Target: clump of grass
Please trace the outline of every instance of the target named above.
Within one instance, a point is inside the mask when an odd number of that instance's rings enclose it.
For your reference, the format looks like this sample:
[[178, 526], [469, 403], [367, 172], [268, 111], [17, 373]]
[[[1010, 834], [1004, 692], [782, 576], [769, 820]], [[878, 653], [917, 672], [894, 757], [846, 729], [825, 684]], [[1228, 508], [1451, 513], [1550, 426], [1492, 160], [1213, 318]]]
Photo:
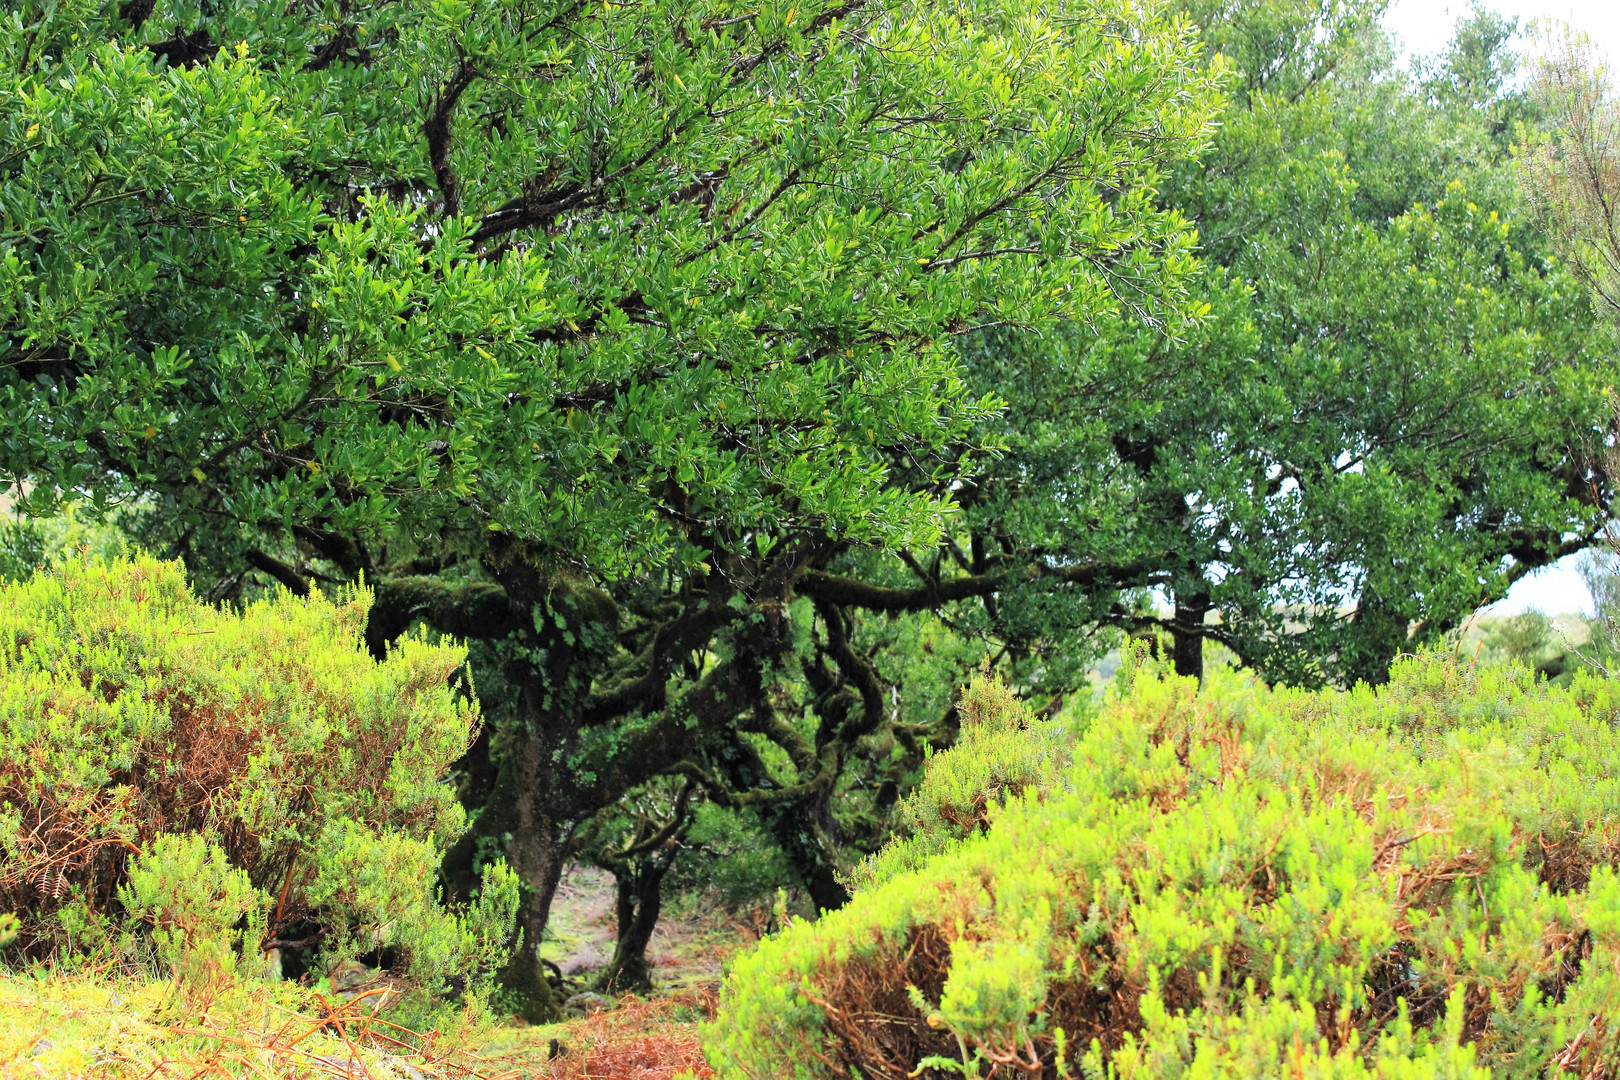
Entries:
[[488, 1036], [490, 1024], [477, 999], [457, 1010], [440, 1010], [433, 1026], [418, 1030], [393, 1021], [401, 1015], [388, 999], [398, 992], [388, 983], [346, 997], [295, 984], [244, 981], [213, 997], [199, 1010], [190, 1009], [173, 982], [89, 972], [67, 975], [39, 971], [0, 978], [0, 1080], [49, 1080], [90, 1074], [158, 1080], [325, 1078], [336, 1080], [510, 1080], [521, 1073], [474, 1051]]

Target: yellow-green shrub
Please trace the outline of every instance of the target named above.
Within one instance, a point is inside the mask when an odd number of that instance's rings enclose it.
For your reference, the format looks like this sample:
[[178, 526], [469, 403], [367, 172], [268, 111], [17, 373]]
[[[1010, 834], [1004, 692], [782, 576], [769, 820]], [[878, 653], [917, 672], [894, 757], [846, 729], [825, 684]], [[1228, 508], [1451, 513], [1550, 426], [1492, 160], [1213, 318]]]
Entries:
[[[474, 733], [477, 711], [447, 682], [464, 661], [463, 649], [414, 637], [400, 641], [380, 663], [368, 655], [362, 636], [371, 597], [363, 590], [336, 597], [279, 595], [236, 614], [210, 608], [192, 597], [179, 565], [142, 557], [131, 561], [68, 561], [25, 582], [0, 586], [0, 907], [22, 917], [21, 950], [64, 958], [112, 940], [127, 921], [145, 927], [167, 964], [226, 967], [229, 948], [251, 948], [291, 926], [335, 952], [394, 947], [425, 977], [494, 963], [517, 902], [517, 884], [503, 866], [492, 873], [477, 908], [458, 918], [434, 903], [438, 856], [464, 826], [462, 811], [440, 778]], [[233, 941], [238, 923], [257, 929], [250, 942]]]
[[896, 835], [886, 846], [855, 868], [850, 883], [855, 890], [870, 888], [902, 872], [915, 869], [960, 841], [988, 828], [992, 815], [1008, 799], [1028, 792], [1043, 793], [1059, 781], [1067, 750], [1063, 721], [1039, 718], [1004, 684], [986, 672], [977, 674], [962, 691], [957, 709], [962, 721], [956, 745], [930, 755], [922, 781], [895, 808]]
[[1549, 688], [1521, 668], [1471, 669], [1428, 656], [1397, 664], [1390, 686], [1344, 693], [1275, 691], [1218, 673], [1202, 695], [1191, 681], [1139, 670], [1078, 741], [1059, 790], [1009, 803], [987, 832], [859, 894], [847, 908], [792, 927], [735, 962], [707, 1044], [722, 1078], [946, 1075], [951, 1072], [1104, 1077], [1514, 1077], [1614, 1075], [1620, 1054], [1620, 754], [1620, 697], [1612, 685], [1581, 674], [1570, 689]]
[[199, 834], [164, 834], [155, 838], [145, 851], [129, 859], [125, 884], [119, 888], [119, 898], [128, 916], [148, 924], [158, 958], [182, 980], [195, 984], [225, 980], [235, 971], [238, 948], [253, 949], [255, 942], [244, 943], [238, 927], [251, 912], [265, 905], [265, 896], [253, 887], [246, 873], [228, 864], [222, 851]]

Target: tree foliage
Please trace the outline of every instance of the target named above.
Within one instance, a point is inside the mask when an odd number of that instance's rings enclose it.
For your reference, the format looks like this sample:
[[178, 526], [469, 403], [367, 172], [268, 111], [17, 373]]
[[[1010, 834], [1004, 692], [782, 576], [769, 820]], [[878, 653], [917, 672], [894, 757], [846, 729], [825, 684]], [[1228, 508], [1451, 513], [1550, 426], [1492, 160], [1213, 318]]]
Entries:
[[[1006, 449], [957, 492], [962, 509], [940, 546], [881, 557], [859, 552], [806, 588], [857, 613], [937, 612], [998, 657], [1023, 690], [1040, 697], [1077, 691], [1091, 662], [1126, 633], [1170, 635], [1178, 671], [1198, 673], [1206, 641], [1220, 642], [1268, 678], [1307, 684], [1382, 681], [1395, 654], [1441, 636], [1528, 571], [1590, 543], [1606, 513], [1611, 483], [1602, 451], [1611, 423], [1601, 397], [1614, 372], [1575, 277], [1549, 258], [1530, 214], [1520, 214], [1503, 125], [1537, 110], [1508, 84], [1512, 27], [1486, 12], [1462, 23], [1452, 52], [1416, 77], [1398, 71], [1375, 21], [1380, 4], [1276, 3], [1190, 6], [1208, 41], [1229, 52], [1234, 96], [1211, 151], [1170, 175], [1159, 197], [1199, 225], [1201, 266], [1191, 288], [1210, 316], [1195, 329], [1174, 332], [1139, 322], [981, 336], [963, 350], [970, 387], [997, 390], [1010, 404], [983, 426]], [[856, 638], [902, 670], [915, 659], [884, 645], [894, 634], [864, 627]]]
[[[274, 7], [140, 0], [117, 8], [71, 0], [13, 8], [0, 25], [0, 245], [0, 475], [29, 484], [21, 507], [41, 513], [72, 492], [94, 505], [134, 504], [144, 542], [185, 559], [210, 599], [243, 599], [268, 579], [304, 594], [318, 581], [366, 581], [376, 592], [367, 633], [375, 652], [417, 620], [476, 641], [498, 673], [484, 681], [501, 736], [480, 743], [466, 769], [488, 806], [450, 861], [450, 880], [470, 891], [479, 842], [499, 838], [529, 885], [522, 924], [535, 941], [576, 826], [658, 772], [683, 766], [717, 802], [771, 811], [825, 904], [841, 901], [835, 847], [819, 825], [844, 761], [893, 723], [839, 616], [796, 601], [799, 579], [842, 545], [932, 544], [995, 396], [965, 387], [955, 343], [987, 328], [1108, 320], [1119, 309], [1175, 323], [1192, 266], [1187, 222], [1154, 197], [1162, 171], [1205, 144], [1219, 83], [1186, 23], [1124, 0], [1055, 0], [1035, 6], [848, 0], [748, 5], [722, 0], [589, 4], [573, 0], [479, 0]], [[544, 1004], [531, 950], [507, 980]], [[782, 751], [774, 773], [751, 736]]]
[[[30, 508], [80, 486], [102, 499], [152, 495], [174, 528], [290, 529], [456, 538], [478, 551], [495, 533], [534, 554], [606, 578], [705, 561], [704, 532], [759, 533], [757, 559], [775, 542], [829, 534], [867, 543], [927, 534], [936, 526], [937, 500], [882, 483], [888, 455], [949, 445], [985, 407], [959, 392], [946, 341], [982, 322], [1027, 323], [1159, 299], [1185, 271], [1185, 231], [1151, 201], [1152, 163], [1196, 147], [1209, 111], [1209, 81], [1190, 69], [1191, 42], [1177, 27], [1142, 20], [1128, 49], [1114, 33], [1131, 9], [1097, 2], [1023, 19], [999, 11], [842, 7], [739, 14], [720, 7], [446, 4], [354, 8], [345, 16], [164, 10], [133, 26], [90, 7], [15, 11], [9, 16], [6, 203], [18, 232], [7, 240], [7, 471], [54, 480], [29, 491]], [[125, 44], [178, 21], [186, 43]]]

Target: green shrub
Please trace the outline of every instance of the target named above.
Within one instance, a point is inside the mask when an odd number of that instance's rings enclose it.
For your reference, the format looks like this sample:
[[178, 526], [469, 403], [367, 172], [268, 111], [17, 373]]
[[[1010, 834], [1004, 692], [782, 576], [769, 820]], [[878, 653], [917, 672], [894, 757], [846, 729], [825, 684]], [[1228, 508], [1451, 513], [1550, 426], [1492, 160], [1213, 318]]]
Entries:
[[65, 960], [113, 940], [126, 919], [147, 928], [159, 959], [182, 970], [227, 971], [230, 953], [288, 934], [317, 942], [328, 959], [391, 948], [408, 967], [428, 977], [495, 961], [490, 940], [503, 940], [516, 906], [517, 886], [503, 866], [491, 872], [478, 908], [458, 917], [433, 902], [439, 856], [464, 825], [463, 814], [441, 777], [475, 732], [476, 709], [447, 683], [465, 659], [462, 649], [413, 637], [400, 641], [380, 663], [368, 655], [362, 636], [371, 597], [363, 590], [332, 598], [279, 596], [234, 615], [196, 602], [178, 565], [143, 557], [130, 561], [69, 560], [22, 583], [0, 586], [0, 908], [21, 916], [20, 949]]
[[127, 556], [129, 544], [116, 522], [85, 515], [74, 503], [68, 502], [56, 514], [46, 517], [22, 517], [0, 516], [0, 583], [15, 580], [25, 580], [37, 572], [74, 557], [115, 559]]
[[962, 724], [956, 745], [929, 755], [923, 779], [895, 808], [895, 839], [854, 869], [849, 882], [853, 891], [874, 887], [902, 872], [920, 868], [928, 859], [988, 827], [992, 814], [1008, 799], [1032, 791], [1042, 795], [1058, 782], [1067, 751], [1064, 722], [1040, 719], [1005, 685], [985, 671], [976, 675], [962, 691], [957, 705]]
[[152, 927], [151, 937], [159, 960], [181, 980], [193, 984], [216, 983], [235, 972], [237, 950], [243, 946], [240, 925], [251, 912], [264, 908], [267, 898], [254, 889], [246, 873], [229, 865], [222, 851], [198, 834], [166, 834], [158, 836], [146, 850], [128, 860], [127, 883], [119, 888], [119, 897], [128, 916]]
[[1581, 672], [1569, 689], [1550, 687], [1519, 666], [1476, 668], [1431, 655], [1398, 663], [1388, 687], [1340, 692], [1273, 691], [1217, 670], [1201, 694], [1192, 681], [1137, 669], [1072, 748], [1072, 763], [1046, 798], [1011, 799], [985, 832], [858, 894], [847, 908], [792, 927], [736, 961], [707, 1041], [721, 1078], [984, 1075], [1119, 1077], [1613, 1077], [1620, 1060], [1620, 804], [1620, 696], [1613, 685]]

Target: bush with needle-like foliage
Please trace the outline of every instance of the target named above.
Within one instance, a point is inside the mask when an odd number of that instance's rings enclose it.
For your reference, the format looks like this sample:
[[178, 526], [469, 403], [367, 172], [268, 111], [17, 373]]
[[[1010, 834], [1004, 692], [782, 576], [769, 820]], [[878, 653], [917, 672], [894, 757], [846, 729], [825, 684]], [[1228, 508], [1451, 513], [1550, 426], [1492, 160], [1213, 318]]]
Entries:
[[450, 684], [466, 657], [461, 648], [407, 635], [379, 662], [366, 651], [363, 636], [370, 596], [364, 590], [300, 599], [285, 593], [235, 613], [208, 607], [192, 597], [179, 564], [143, 557], [128, 561], [68, 561], [25, 582], [0, 587], [0, 910], [15, 911], [22, 921], [15, 951], [65, 962], [118, 942], [148, 942], [158, 959], [181, 975], [230, 975], [238, 952], [256, 952], [290, 938], [328, 960], [369, 951], [425, 982], [492, 967], [502, 955], [518, 898], [516, 879], [500, 864], [488, 871], [477, 904], [458, 914], [436, 903], [437, 863], [464, 825], [464, 814], [441, 777], [475, 734], [477, 708]]
[[1385, 688], [1318, 692], [1272, 690], [1231, 672], [1211, 676], [1206, 687], [1139, 665], [1077, 742], [1059, 783], [989, 807], [990, 828], [861, 891], [847, 908], [790, 928], [735, 964], [709, 1037], [711, 1060], [723, 1078], [968, 1076], [1201, 1077], [1610, 1077], [1620, 1055], [1620, 697], [1614, 684], [1580, 672], [1570, 688], [1548, 686], [1520, 666], [1473, 668], [1445, 655], [1402, 660]]

